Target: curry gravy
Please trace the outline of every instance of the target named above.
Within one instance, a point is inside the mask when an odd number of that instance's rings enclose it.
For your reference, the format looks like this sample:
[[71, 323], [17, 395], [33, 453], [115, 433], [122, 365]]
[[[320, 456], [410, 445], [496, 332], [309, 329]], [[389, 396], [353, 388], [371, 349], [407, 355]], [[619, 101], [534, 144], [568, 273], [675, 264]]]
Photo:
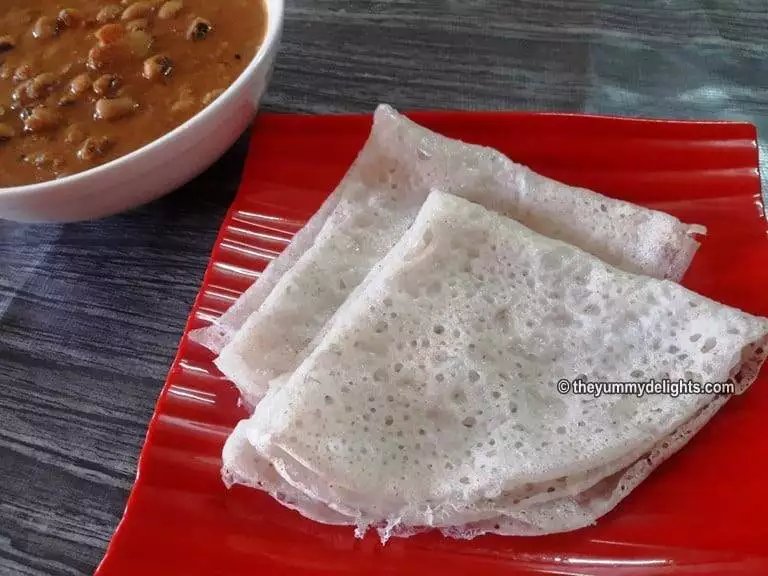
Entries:
[[0, 15], [0, 187], [29, 184], [66, 176], [118, 158], [143, 146], [182, 124], [219, 96], [239, 76], [256, 53], [265, 35], [267, 15], [263, 0], [168, 0], [108, 2], [93, 0], [3, 0]]

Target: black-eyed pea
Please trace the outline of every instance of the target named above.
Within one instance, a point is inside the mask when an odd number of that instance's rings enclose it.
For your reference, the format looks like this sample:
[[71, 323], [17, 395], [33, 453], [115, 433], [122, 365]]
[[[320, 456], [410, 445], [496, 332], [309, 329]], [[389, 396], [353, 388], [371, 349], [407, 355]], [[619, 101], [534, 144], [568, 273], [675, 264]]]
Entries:
[[98, 13], [96, 17], [97, 23], [102, 24], [106, 24], [118, 20], [123, 11], [123, 9], [120, 5], [116, 4], [111, 4], [103, 7]]
[[69, 84], [69, 93], [74, 96], [79, 97], [85, 94], [91, 87], [92, 83], [90, 78], [87, 73], [83, 73], [73, 78]]
[[121, 97], [112, 99], [103, 98], [97, 101], [95, 105], [95, 118], [112, 121], [125, 117], [135, 112], [139, 106], [131, 97]]
[[76, 145], [80, 144], [86, 140], [87, 135], [81, 127], [77, 124], [74, 124], [68, 127], [64, 135], [64, 141], [68, 144], [72, 145]]
[[76, 28], [83, 24], [85, 20], [83, 15], [79, 10], [72, 8], [65, 8], [60, 11], [57, 17], [57, 20], [60, 28]]
[[180, 0], [171, 0], [164, 3], [159, 9], [157, 13], [158, 18], [163, 19], [171, 19], [176, 17], [180, 13], [183, 8], [183, 2]]
[[128, 32], [125, 39], [125, 42], [132, 55], [137, 58], [146, 58], [150, 51], [154, 40], [152, 36], [147, 32], [143, 30], [133, 30], [135, 31]]
[[130, 32], [137, 31], [141, 31], [148, 32], [150, 28], [149, 21], [145, 18], [141, 18], [139, 19], [133, 20], [126, 23], [125, 28]]
[[90, 162], [97, 160], [105, 155], [113, 145], [111, 141], [106, 137], [90, 137], [85, 140], [77, 152], [77, 156], [81, 161]]
[[89, 75], [84, 73], [77, 76], [70, 81], [66, 93], [58, 100], [57, 105], [61, 107], [69, 106], [75, 104], [91, 87], [91, 81]]
[[120, 43], [116, 43], [103, 46], [99, 45], [93, 47], [89, 52], [87, 60], [88, 67], [93, 70], [100, 70], [118, 61], [124, 55], [124, 48]]
[[55, 86], [59, 83], [59, 79], [57, 75], [52, 73], [42, 73], [37, 76], [28, 82], [27, 93], [31, 99], [36, 100], [43, 98], [52, 91]]
[[118, 75], [110, 74], [104, 74], [97, 79], [93, 84], [93, 91], [98, 95], [102, 97], [114, 97], [117, 93], [123, 80]]
[[24, 119], [24, 127], [26, 132], [35, 133], [39, 133], [49, 131], [55, 129], [59, 124], [61, 120], [60, 116], [52, 109], [44, 106], [38, 106], [32, 110], [30, 114]]
[[222, 95], [225, 91], [222, 89], [217, 89], [209, 92], [203, 97], [203, 106], [207, 106]]
[[143, 76], [150, 80], [158, 80], [162, 78], [167, 77], [172, 73], [173, 67], [173, 62], [166, 54], [157, 54], [145, 60], [143, 66]]
[[16, 41], [12, 36], [8, 35], [2, 35], [0, 38], [0, 54], [11, 50], [16, 47]]
[[106, 46], [96, 45], [89, 51], [87, 59], [87, 67], [93, 70], [98, 70], [108, 65], [110, 60], [109, 55], [109, 51], [105, 50]]
[[153, 6], [150, 2], [144, 1], [139, 1], [129, 5], [123, 12], [121, 18], [124, 21], [128, 21], [143, 18], [147, 18], [153, 12]]
[[10, 140], [16, 136], [15, 130], [9, 125], [4, 123], [0, 123], [0, 143]]
[[43, 40], [55, 37], [59, 31], [59, 23], [54, 19], [46, 16], [42, 16], [36, 21], [32, 29], [32, 33], [35, 38]]
[[189, 40], [198, 41], [205, 39], [210, 33], [213, 28], [211, 22], [203, 18], [197, 17], [196, 16], [188, 28], [186, 35]]
[[78, 99], [77, 97], [70, 94], [65, 94], [59, 98], [56, 102], [56, 106], [61, 107], [66, 107], [71, 106], [77, 103]]
[[102, 26], [96, 31], [95, 36], [98, 41], [100, 46], [106, 46], [118, 43], [125, 37], [125, 29], [122, 24], [116, 23], [110, 23]]

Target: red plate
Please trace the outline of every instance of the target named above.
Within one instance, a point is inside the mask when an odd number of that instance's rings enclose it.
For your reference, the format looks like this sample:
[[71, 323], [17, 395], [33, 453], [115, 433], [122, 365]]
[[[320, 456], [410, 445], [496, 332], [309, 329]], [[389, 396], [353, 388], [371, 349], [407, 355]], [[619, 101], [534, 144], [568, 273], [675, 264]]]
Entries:
[[[392, 574], [708, 574], [768, 574], [768, 466], [764, 423], [768, 415], [768, 386], [763, 376], [745, 396], [733, 399], [709, 425], [596, 526], [568, 534], [534, 538], [482, 537], [472, 541], [453, 541], [432, 533], [406, 540], [394, 539], [383, 549], [373, 535], [356, 541], [350, 528], [316, 525], [258, 492], [239, 488], [227, 491], [219, 480], [220, 452], [227, 434], [244, 415], [233, 387], [213, 369], [211, 354], [184, 338], [159, 401], [140, 460], [138, 476], [122, 520], [97, 576]], [[419, 113], [412, 118], [446, 135], [498, 148], [512, 158], [556, 179], [670, 212], [685, 221], [705, 224], [710, 231], [685, 280], [686, 285], [708, 296], [756, 314], [768, 315], [765, 287], [768, 276], [768, 242], [762, 210], [755, 128], [747, 124], [666, 122], [577, 116], [503, 113]], [[365, 141], [371, 124], [370, 116], [323, 117], [263, 115], [258, 120], [241, 189], [223, 225], [186, 331], [203, 325], [227, 308], [289, 240], [338, 182]]]

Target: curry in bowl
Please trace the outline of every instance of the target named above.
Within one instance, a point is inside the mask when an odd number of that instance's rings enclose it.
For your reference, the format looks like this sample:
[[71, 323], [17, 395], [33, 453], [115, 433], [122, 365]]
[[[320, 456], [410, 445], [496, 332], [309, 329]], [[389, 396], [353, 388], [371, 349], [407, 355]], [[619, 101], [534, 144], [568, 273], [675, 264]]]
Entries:
[[56, 179], [92, 168], [138, 149], [179, 126], [217, 98], [240, 75], [257, 52], [266, 32], [267, 12], [262, 0], [123, 0], [120, 4], [94, 0], [67, 0], [65, 5], [54, 0], [4, 0], [0, 21], [0, 187], [24, 185]]

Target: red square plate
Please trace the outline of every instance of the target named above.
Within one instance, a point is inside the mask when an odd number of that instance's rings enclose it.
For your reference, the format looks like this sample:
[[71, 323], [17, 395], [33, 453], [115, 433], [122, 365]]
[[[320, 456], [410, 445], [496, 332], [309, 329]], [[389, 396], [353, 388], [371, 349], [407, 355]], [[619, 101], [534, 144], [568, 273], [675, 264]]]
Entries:
[[[745, 396], [733, 399], [699, 435], [595, 526], [568, 534], [531, 538], [485, 536], [472, 541], [454, 541], [431, 533], [381, 546], [373, 535], [356, 541], [350, 528], [319, 526], [284, 508], [262, 493], [236, 487], [228, 492], [219, 480], [220, 452], [227, 434], [244, 415], [235, 390], [213, 367], [211, 354], [184, 337], [159, 401], [140, 460], [138, 476], [122, 520], [97, 576], [209, 575], [430, 574], [768, 574], [768, 463], [764, 423], [768, 415], [768, 384], [763, 376]], [[691, 289], [756, 314], [767, 315], [768, 241], [762, 210], [755, 128], [747, 124], [667, 122], [579, 116], [502, 113], [418, 113], [412, 118], [446, 135], [494, 147], [547, 176], [672, 213], [684, 221], [705, 224], [710, 231], [684, 282]], [[187, 325], [187, 330], [205, 325], [227, 308], [286, 244], [342, 177], [370, 132], [371, 116], [326, 117], [263, 115], [258, 119], [241, 189], [221, 229], [203, 285]]]

